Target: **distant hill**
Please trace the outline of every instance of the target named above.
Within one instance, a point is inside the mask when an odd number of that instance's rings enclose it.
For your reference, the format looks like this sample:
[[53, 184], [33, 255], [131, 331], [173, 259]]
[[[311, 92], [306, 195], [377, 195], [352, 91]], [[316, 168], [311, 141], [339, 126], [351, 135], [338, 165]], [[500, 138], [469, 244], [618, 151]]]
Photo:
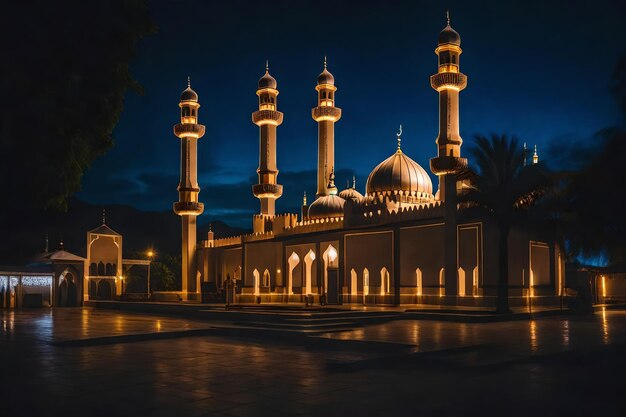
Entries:
[[[181, 218], [171, 211], [153, 212], [144, 212], [130, 206], [118, 205], [96, 206], [77, 199], [71, 199], [67, 213], [46, 212], [42, 213], [25, 213], [10, 223], [11, 230], [5, 231], [5, 238], [0, 241], [0, 264], [15, 264], [23, 262], [44, 250], [46, 233], [49, 238], [49, 249], [56, 249], [62, 239], [67, 250], [81, 256], [86, 256], [86, 233], [102, 224], [102, 210], [106, 209], [106, 222], [109, 227], [123, 235], [123, 247], [124, 257], [136, 252], [142, 252], [150, 248], [162, 254], [179, 255], [181, 248]], [[212, 229], [217, 237], [226, 237], [250, 232], [244, 229], [232, 227], [220, 221], [211, 221]], [[209, 219], [198, 223], [198, 240], [206, 239], [209, 226]]]

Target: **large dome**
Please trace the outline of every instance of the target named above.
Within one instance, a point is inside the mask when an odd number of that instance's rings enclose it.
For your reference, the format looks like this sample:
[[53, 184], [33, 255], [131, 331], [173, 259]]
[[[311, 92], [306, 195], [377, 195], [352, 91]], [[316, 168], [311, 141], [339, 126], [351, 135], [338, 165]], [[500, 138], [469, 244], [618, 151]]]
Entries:
[[370, 174], [367, 181], [366, 190], [367, 195], [384, 194], [394, 194], [400, 192], [419, 198], [425, 198], [432, 199], [432, 183], [430, 178], [426, 171], [418, 164], [398, 149], [394, 154], [379, 164]]
[[329, 218], [343, 217], [344, 213], [343, 209], [345, 201], [344, 199], [334, 194], [321, 196], [309, 206], [308, 213], [308, 218], [314, 220], [314, 219]]

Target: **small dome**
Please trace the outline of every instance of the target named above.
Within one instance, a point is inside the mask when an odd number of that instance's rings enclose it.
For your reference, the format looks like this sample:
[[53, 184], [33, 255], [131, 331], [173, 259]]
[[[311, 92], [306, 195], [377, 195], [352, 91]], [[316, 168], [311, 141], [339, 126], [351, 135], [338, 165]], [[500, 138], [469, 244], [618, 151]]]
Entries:
[[399, 192], [415, 194], [419, 197], [432, 198], [432, 183], [428, 174], [418, 163], [414, 161], [399, 149], [395, 153], [377, 166], [369, 175], [366, 186], [366, 191], [367, 195], [373, 195], [379, 193], [394, 193]]
[[448, 23], [446, 27], [439, 33], [438, 40], [438, 45], [448, 44], [452, 44], [457, 46], [461, 46], [461, 41], [460, 36]]
[[350, 199], [359, 202], [363, 199], [363, 195], [354, 188], [348, 188], [343, 190], [338, 194], [342, 199], [346, 200]]
[[318, 85], [326, 84], [333, 85], [334, 85], [335, 79], [334, 81], [334, 76], [328, 71], [326, 67], [325, 67], [318, 77]]
[[189, 86], [182, 92], [181, 96], [180, 101], [191, 101], [198, 102], [198, 94]]
[[277, 82], [275, 78], [270, 75], [268, 70], [266, 68], [266, 73], [259, 80], [258, 85], [258, 89], [266, 89], [264, 88], [276, 89], [277, 87]]
[[314, 220], [314, 219], [329, 218], [343, 217], [344, 213], [343, 209], [345, 201], [344, 199], [334, 194], [323, 196], [321, 196], [314, 201], [309, 207], [308, 212], [308, 218]]

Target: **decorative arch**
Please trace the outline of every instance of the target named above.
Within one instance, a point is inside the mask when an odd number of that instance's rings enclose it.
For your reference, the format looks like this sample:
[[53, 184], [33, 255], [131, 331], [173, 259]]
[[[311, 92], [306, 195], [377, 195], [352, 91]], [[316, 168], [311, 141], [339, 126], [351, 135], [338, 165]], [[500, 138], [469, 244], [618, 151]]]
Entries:
[[312, 292], [312, 287], [311, 283], [312, 279], [311, 277], [312, 273], [312, 265], [316, 258], [316, 256], [312, 249], [307, 254], [304, 259], [305, 267], [305, 280], [304, 291], [305, 295], [310, 295]]
[[260, 275], [258, 270], [254, 268], [253, 275], [254, 295], [257, 296], [261, 295], [260, 294]]
[[351, 295], [355, 296], [358, 295], [358, 290], [357, 286], [358, 276], [354, 268], [352, 268], [350, 272], [351, 276], [351, 286], [350, 284]]
[[294, 252], [292, 252], [287, 261], [288, 265], [287, 293], [289, 295], [293, 295], [293, 272], [300, 262], [299, 256]]
[[382, 267], [380, 271], [381, 278], [380, 295], [383, 296], [388, 294], [390, 289], [390, 276], [389, 272], [386, 267]]

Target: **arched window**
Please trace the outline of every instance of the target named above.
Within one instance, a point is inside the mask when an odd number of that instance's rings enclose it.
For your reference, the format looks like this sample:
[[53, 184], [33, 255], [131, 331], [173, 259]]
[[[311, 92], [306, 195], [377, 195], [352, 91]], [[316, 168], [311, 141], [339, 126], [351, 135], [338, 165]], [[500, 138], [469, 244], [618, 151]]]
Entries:
[[294, 252], [293, 251], [291, 255], [288, 259], [288, 273], [287, 290], [287, 294], [292, 296], [293, 292], [293, 272], [294, 270], [300, 262], [300, 259], [298, 255]]
[[258, 270], [256, 269], [254, 269], [253, 274], [253, 282], [254, 294], [255, 296], [259, 296], [260, 294], [260, 275]]
[[458, 268], [458, 295], [460, 296], [464, 296], [466, 295], [465, 284], [465, 272], [463, 268]]
[[444, 295], [445, 291], [445, 269], [443, 268], [441, 268], [439, 272], [439, 295], [442, 296]]
[[383, 267], [380, 272], [381, 278], [380, 295], [385, 295], [389, 293], [390, 285], [390, 276], [388, 270], [384, 267]]
[[479, 280], [478, 271], [478, 266], [476, 266], [473, 270], [472, 277], [473, 275], [472, 283], [473, 281], [472, 290], [472, 295], [476, 297], [476, 296], [480, 295], [478, 293]]
[[312, 274], [312, 265], [316, 257], [315, 253], [311, 249], [304, 258], [305, 268], [305, 276], [304, 295], [310, 295], [312, 292], [311, 276]]
[[366, 267], [363, 271], [363, 295], [366, 296], [369, 294], [369, 272], [367, 268]]
[[263, 274], [262, 286], [265, 287], [270, 287], [270, 273], [268, 269], [265, 269], [264, 273]]
[[357, 283], [357, 279], [358, 279], [356, 271], [353, 269], [352, 268], [350, 272], [351, 276], [351, 287], [350, 285], [351, 295], [357, 296], [356, 295], [358, 294]]
[[422, 295], [423, 291], [422, 272], [420, 268], [417, 268], [416, 271], [416, 279], [417, 295], [420, 296]]

